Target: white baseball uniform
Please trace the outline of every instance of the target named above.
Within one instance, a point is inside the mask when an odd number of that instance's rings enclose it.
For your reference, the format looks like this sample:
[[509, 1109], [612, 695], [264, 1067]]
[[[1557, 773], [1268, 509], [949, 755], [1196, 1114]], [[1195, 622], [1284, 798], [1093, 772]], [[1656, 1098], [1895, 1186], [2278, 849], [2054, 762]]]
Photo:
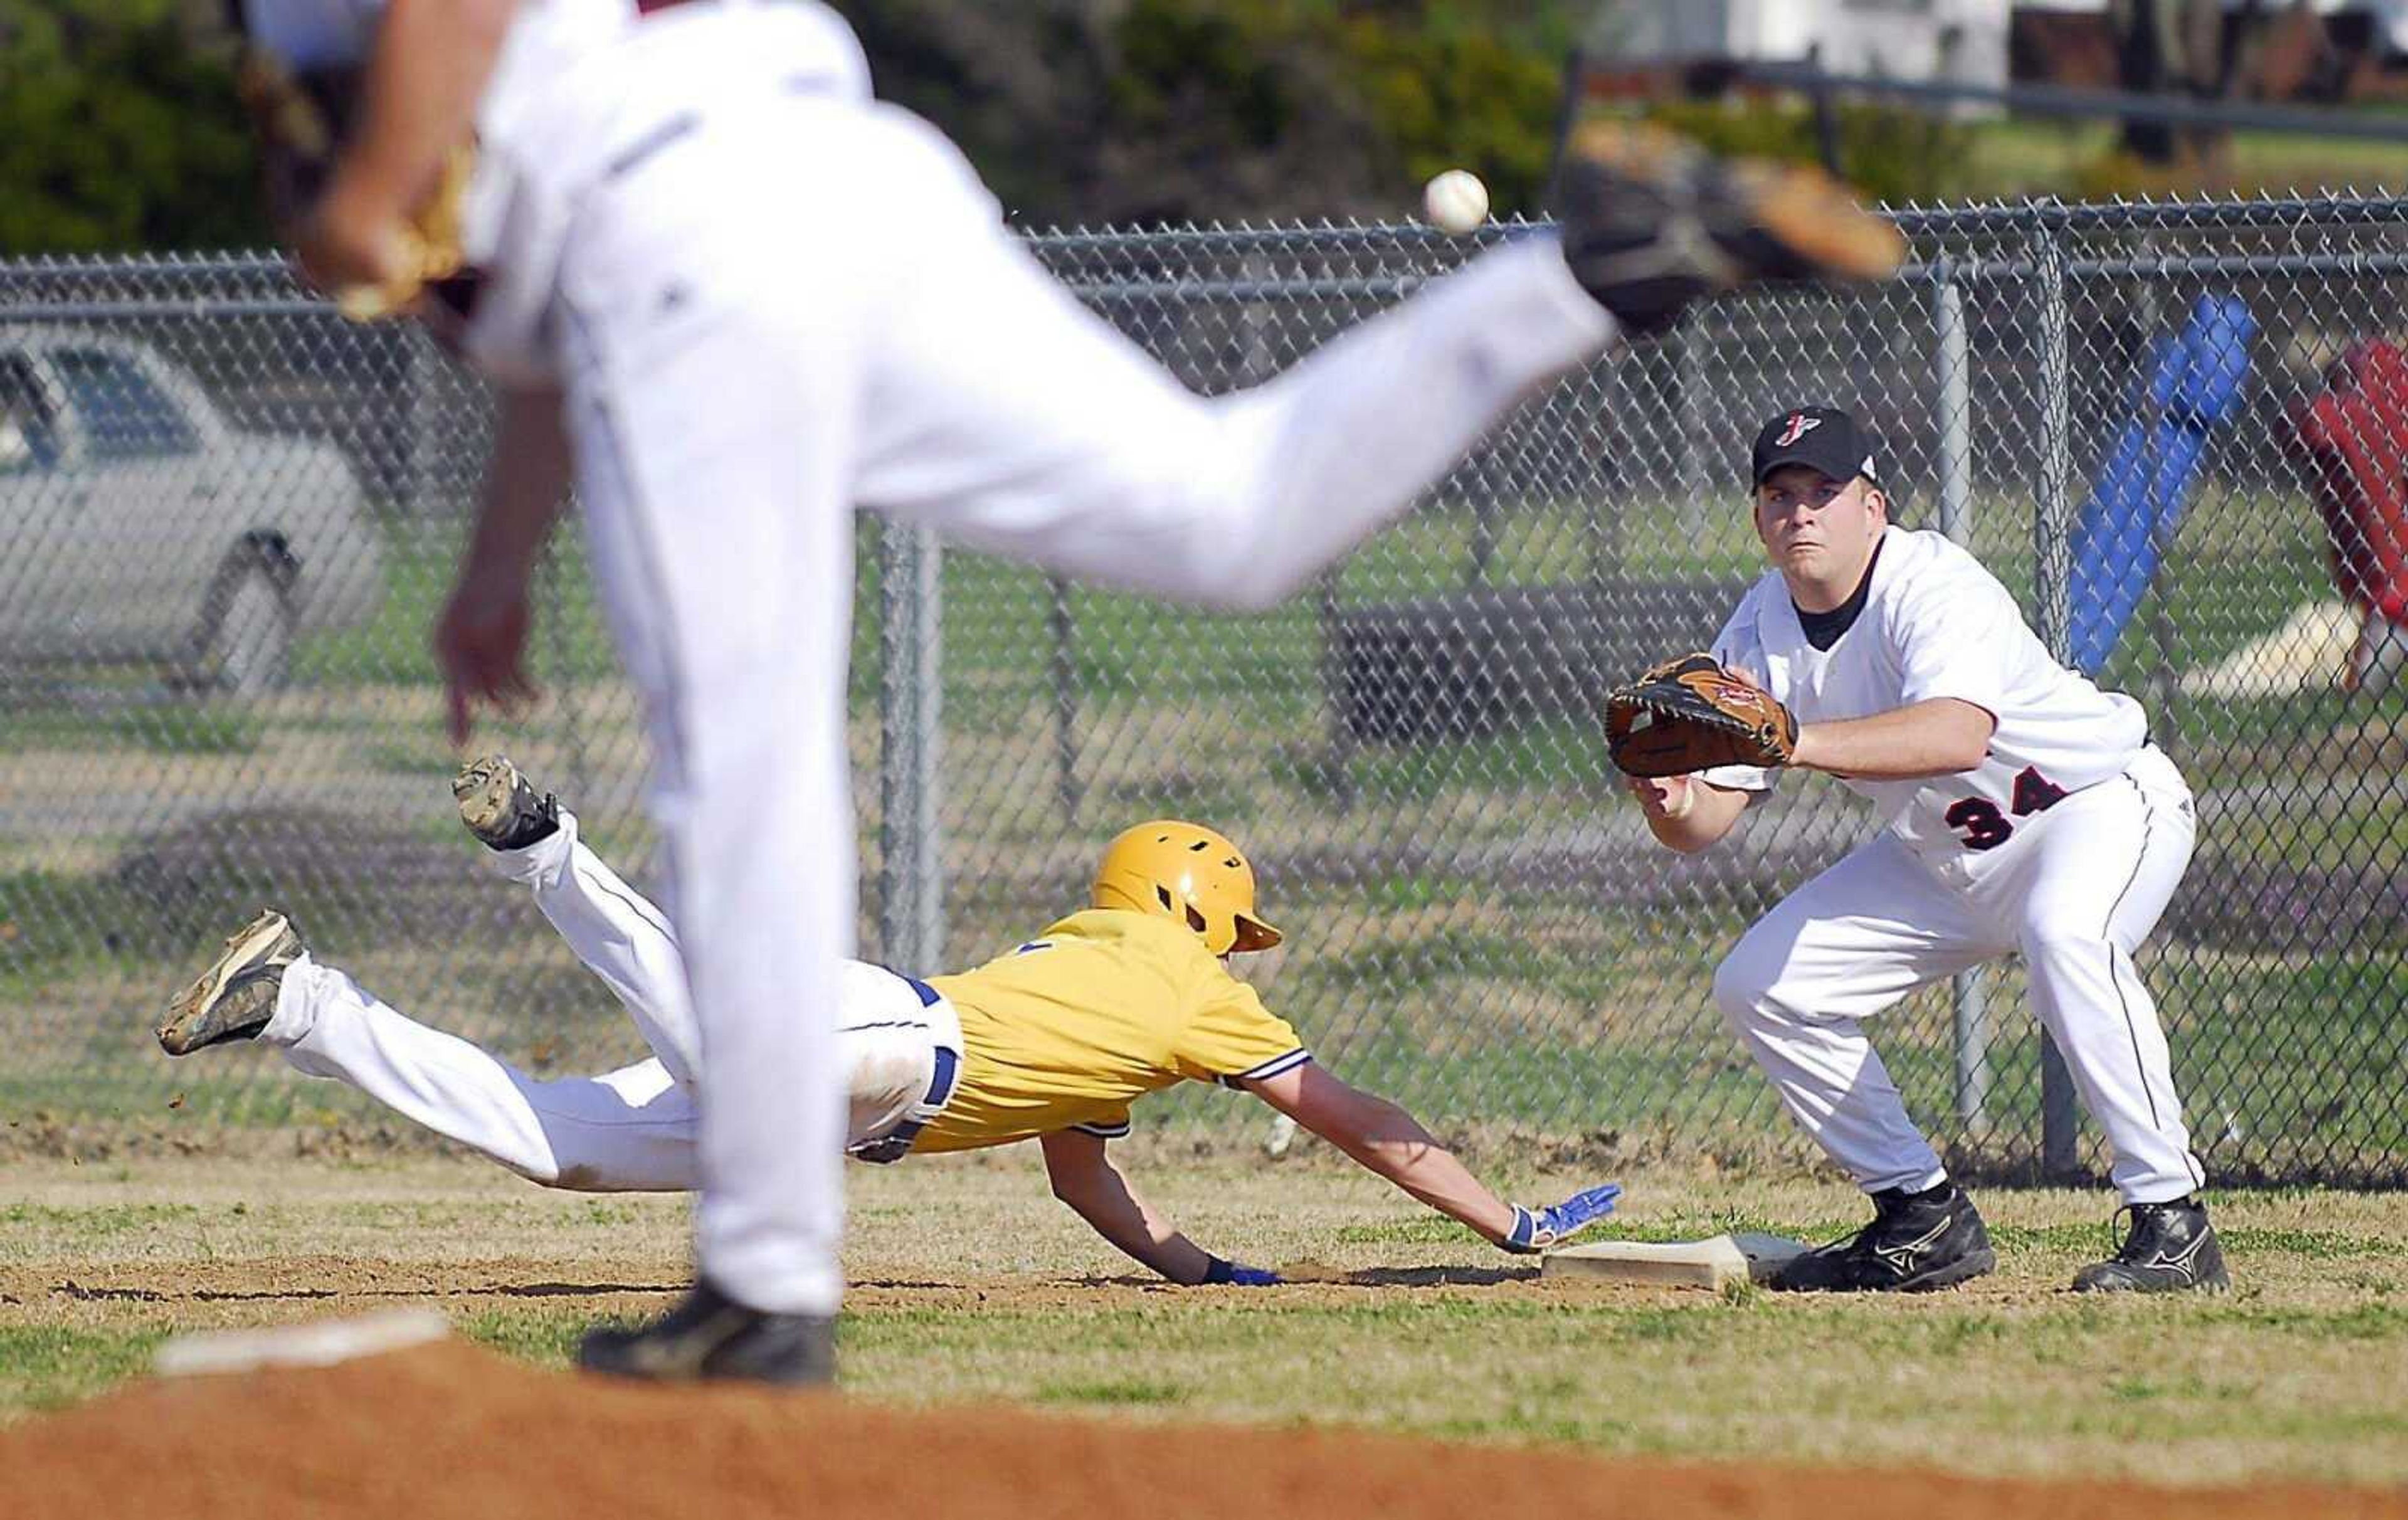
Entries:
[[[468, 251], [489, 272], [467, 347], [496, 374], [561, 379], [595, 572], [625, 664], [643, 697], [655, 763], [649, 805], [663, 827], [706, 1064], [696, 1254], [720, 1290], [759, 1310], [828, 1313], [838, 1300], [840, 1115], [821, 1004], [796, 990], [830, 984], [852, 941], [855, 864], [843, 735], [853, 508], [867, 506], [1075, 576], [1226, 607], [1263, 607], [1291, 592], [1408, 504], [1512, 406], [1604, 349], [1615, 330], [1543, 237], [1498, 250], [1251, 392], [1199, 399], [1071, 298], [1003, 228], [995, 201], [947, 141], [916, 117], [869, 99], [863, 56], [846, 26], [815, 0], [699, 0], [639, 16], [634, 0], [523, 0], [482, 103]], [[374, 0], [252, 0], [257, 8], [357, 12]]]
[[[599, 1076], [546, 1080], [532, 1077], [465, 1040], [415, 1022], [362, 989], [349, 974], [305, 955], [283, 974], [275, 1014], [258, 1037], [307, 1075], [343, 1081], [423, 1126], [546, 1185], [587, 1191], [690, 1190], [698, 1184], [695, 1080], [702, 1047], [678, 938], [667, 919], [581, 843], [576, 817], [563, 809], [558, 832], [522, 850], [488, 853], [501, 875], [528, 886], [539, 909], [583, 964], [611, 989], [652, 1052], [651, 1058]], [[926, 984], [864, 962], [840, 962], [828, 1018], [847, 1106], [846, 1150], [895, 1136], [905, 1141], [944, 1110], [961, 1067], [963, 1032], [951, 1003]]]
[[[1867, 1191], [1932, 1186], [1945, 1175], [1857, 1024], [1917, 988], [2013, 950], [2025, 956], [2033, 1003], [2114, 1150], [2113, 1179], [2128, 1203], [2186, 1197], [2204, 1181], [2184, 1126], [2156, 1008], [2130, 960], [2177, 887], [2195, 843], [2193, 799], [2175, 766], [2147, 740], [2145, 716], [2131, 698], [2104, 692], [2050, 656], [2006, 590], [1966, 552], [1937, 533], [1885, 529], [1859, 612], [1817, 648], [1777, 571], [1752, 587], [1714, 642], [1717, 658], [1750, 669], [1804, 723], [1862, 718], [1934, 698], [1959, 698], [1998, 720], [1984, 764], [1971, 772], [1911, 781], [1842, 781], [1883, 810], [1886, 828], [1796, 892], [1747, 932], [1716, 970], [1715, 998], [1798, 1120]], [[1761, 791], [1772, 775], [1744, 767], [1705, 772], [1714, 784]]]

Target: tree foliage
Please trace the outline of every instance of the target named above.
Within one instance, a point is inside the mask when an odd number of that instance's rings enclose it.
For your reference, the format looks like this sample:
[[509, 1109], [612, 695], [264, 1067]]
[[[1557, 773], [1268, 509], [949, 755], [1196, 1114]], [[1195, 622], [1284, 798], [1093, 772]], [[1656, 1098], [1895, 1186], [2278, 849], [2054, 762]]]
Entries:
[[1422, 179], [1446, 166], [1469, 166], [1487, 179], [1499, 209], [1534, 209], [1551, 146], [1561, 56], [1577, 6], [1493, 0], [1032, 0], [994, 13], [946, 0], [866, 0], [851, 7], [885, 94], [935, 120], [962, 144], [1019, 219], [1040, 223], [1403, 214]]
[[[1961, 195], [1971, 192], [1973, 129], [1934, 114], [1877, 105], [1846, 103], [1834, 106], [1840, 166], [1851, 185], [1869, 201], [1893, 204]], [[1811, 108], [1804, 103], [1770, 104], [1754, 99], [1659, 104], [1649, 110], [1650, 117], [1722, 152], [1799, 163], [1819, 163], [1818, 138]]]
[[253, 149], [233, 90], [231, 61], [222, 48], [195, 47], [189, 23], [173, 0], [0, 0], [0, 252], [16, 253], [257, 245], [267, 236], [255, 190]]
[[[1029, 223], [1405, 215], [1416, 206], [1420, 181], [1443, 167], [1469, 166], [1488, 179], [1498, 212], [1535, 211], [1549, 156], [1563, 53], [1586, 6], [1569, 0], [838, 0], [866, 44], [882, 93], [927, 116], [959, 141], [1017, 220]], [[231, 44], [194, 13], [199, 0], [0, 0], [0, 254], [258, 245], [269, 237], [255, 192], [254, 157], [232, 85]]]

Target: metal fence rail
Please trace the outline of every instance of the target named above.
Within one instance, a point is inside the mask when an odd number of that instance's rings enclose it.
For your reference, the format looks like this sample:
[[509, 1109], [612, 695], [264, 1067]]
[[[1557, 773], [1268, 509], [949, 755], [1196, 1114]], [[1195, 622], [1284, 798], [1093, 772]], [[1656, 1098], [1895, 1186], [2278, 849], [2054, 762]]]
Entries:
[[[1850, 405], [1885, 441], [1900, 519], [1964, 540], [2014, 590], [2051, 645], [2140, 699], [2200, 796], [2200, 854], [2140, 965], [2162, 1004], [2200, 1149], [2219, 1179], [2408, 1182], [2408, 685], [2344, 674], [2371, 624], [2334, 569], [2370, 546], [2333, 540], [2299, 419], [2372, 344], [2408, 330], [2408, 202], [2309, 196], [2274, 201], [1899, 209], [1917, 253], [1905, 280], [1868, 293], [1778, 292], [1715, 303], [1661, 341], [1610, 357], [1516, 414], [1405, 523], [1278, 612], [1219, 618], [1087, 590], [866, 522], [853, 685], [866, 954], [921, 972], [975, 962], [1078, 904], [1096, 850], [1124, 824], [1168, 811], [1216, 824], [1249, 846], [1289, 942], [1247, 971], [1328, 1062], [1446, 1124], [1749, 1156], [1799, 1149], [1770, 1093], [1712, 1010], [1712, 966], [1755, 914], [1877, 825], [1836, 786], [1791, 782], [1719, 850], [1684, 859], [1657, 851], [1604, 763], [1585, 706], [1599, 683], [1707, 637], [1762, 562], [1743, 505], [1742, 454], [1760, 418], [1801, 400]], [[479, 860], [451, 817], [436, 680], [423, 643], [491, 438], [484, 394], [413, 331], [344, 326], [267, 258], [0, 265], [0, 1032], [6, 1115], [269, 1124], [356, 1110], [260, 1053], [220, 1052], [169, 1068], [149, 1044], [151, 1011], [260, 900], [294, 911], [320, 951], [397, 1005], [547, 1070], [598, 1068], [635, 1048], [610, 1003]], [[1473, 245], [1399, 226], [1050, 234], [1033, 247], [1095, 308], [1202, 391], [1250, 385], [1462, 260]], [[2099, 1164], [2006, 963], [1909, 999], [1874, 1032], [1913, 1108], [1967, 1167], [2023, 1173]], [[641, 743], [570, 534], [545, 570], [541, 710], [493, 735], [579, 810], [596, 846], [646, 881]], [[1202, 1091], [1155, 1101], [1156, 1123], [1228, 1124], [1242, 1109]], [[2408, 410], [2377, 393], [2352, 416]]]

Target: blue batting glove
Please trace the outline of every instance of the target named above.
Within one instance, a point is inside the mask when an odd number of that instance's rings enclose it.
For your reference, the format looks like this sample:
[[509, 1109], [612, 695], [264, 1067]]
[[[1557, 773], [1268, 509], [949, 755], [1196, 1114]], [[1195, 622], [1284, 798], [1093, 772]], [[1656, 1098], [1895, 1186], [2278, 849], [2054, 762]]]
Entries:
[[1562, 1203], [1535, 1212], [1515, 1205], [1513, 1226], [1506, 1239], [1498, 1243], [1504, 1250], [1516, 1254], [1534, 1254], [1565, 1241], [1612, 1213], [1622, 1190], [1618, 1184], [1607, 1183], [1578, 1193]]
[[1260, 1286], [1279, 1284], [1283, 1281], [1274, 1270], [1248, 1266], [1214, 1256], [1209, 1258], [1205, 1283], [1244, 1286]]

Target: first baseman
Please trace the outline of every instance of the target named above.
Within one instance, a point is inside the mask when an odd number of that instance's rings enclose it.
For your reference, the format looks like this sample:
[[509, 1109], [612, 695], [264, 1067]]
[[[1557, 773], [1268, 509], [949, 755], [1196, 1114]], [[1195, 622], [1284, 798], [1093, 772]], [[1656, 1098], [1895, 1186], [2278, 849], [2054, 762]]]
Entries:
[[698, 1123], [697, 1283], [686, 1301], [649, 1330], [589, 1338], [583, 1365], [625, 1374], [820, 1381], [833, 1374], [843, 1115], [825, 1011], [853, 933], [854, 845], [843, 736], [853, 509], [867, 508], [1084, 579], [1223, 607], [1263, 607], [1288, 594], [1401, 510], [1516, 403], [1630, 333], [1660, 329], [1697, 298], [1763, 278], [1888, 275], [1903, 249], [1897, 232], [1805, 173], [1736, 168], [1660, 138], [1610, 129], [1576, 139], [1558, 184], [1563, 230], [1498, 248], [1254, 391], [1200, 399], [1070, 297], [1002, 225], [996, 203], [955, 149], [924, 122], [873, 99], [862, 50], [832, 9], [801, 0], [245, 0], [254, 41], [303, 72], [366, 58], [360, 126], [296, 238], [309, 274], [362, 312], [389, 307], [449, 262], [427, 257], [451, 220], [428, 212], [471, 132], [479, 150], [461, 220], [461, 252], [481, 278], [458, 339], [503, 385], [500, 431], [481, 514], [436, 637], [461, 738], [473, 703], [524, 696], [530, 573], [573, 479], [603, 600], [646, 716], [654, 766], [647, 804], [663, 829], [707, 1071]]
[[[1872, 1198], [1877, 1217], [1854, 1238], [1798, 1258], [1774, 1283], [1797, 1290], [1936, 1289], [1991, 1270], [1995, 1257], [1980, 1216], [1914, 1126], [1860, 1024], [1917, 988], [2014, 951], [2025, 958], [2032, 1003], [2114, 1150], [2113, 1178], [2132, 1223], [2115, 1256], [2079, 1272], [2077, 1290], [2223, 1288], [2228, 1275], [2198, 1190], [2205, 1180], [2183, 1121], [2156, 1008], [2131, 960], [2184, 875], [2196, 830], [2191, 794], [2132, 698], [2101, 690], [2049, 655], [2004, 587], [1946, 537], [1892, 525], [1871, 444], [1846, 411], [1804, 406], [1769, 420], [1753, 444], [1754, 522], [1774, 567], [1744, 596], [1714, 642], [1715, 658], [1758, 681], [1797, 718], [1792, 764], [1835, 776], [1884, 813], [1885, 829], [1793, 894], [1745, 934], [1715, 971], [1714, 997], [1796, 1119]], [[1772, 771], [1727, 766], [1689, 777], [1629, 780], [1656, 838], [1677, 851], [1699, 851], [1724, 837], [1773, 782]]]
[[[1188, 1080], [1250, 1091], [1411, 1195], [1511, 1252], [1538, 1252], [1607, 1215], [1620, 1190], [1609, 1183], [1537, 1211], [1502, 1202], [1403, 1110], [1335, 1078], [1225, 961], [1280, 943], [1281, 934], [1256, 912], [1253, 868], [1228, 839], [1200, 825], [1163, 819], [1126, 829], [1102, 854], [1087, 907], [980, 968], [923, 982], [858, 961], [841, 962], [831, 1009], [847, 1106], [845, 1152], [869, 1161], [1039, 1140], [1054, 1191], [1115, 1247], [1175, 1283], [1267, 1283], [1273, 1275], [1204, 1252], [1142, 1197], [1108, 1156], [1107, 1140], [1129, 1133], [1133, 1099]], [[463, 1040], [408, 1019], [309, 953], [284, 914], [264, 913], [173, 1006], [159, 1039], [173, 1055], [247, 1038], [273, 1045], [300, 1071], [346, 1082], [419, 1123], [548, 1186], [592, 1191], [690, 1189], [697, 1183], [695, 1078], [705, 1057], [675, 927], [580, 841], [576, 815], [529, 785], [505, 758], [465, 767], [454, 786], [464, 821], [630, 1015], [652, 1056], [602, 1076], [538, 1081]]]

